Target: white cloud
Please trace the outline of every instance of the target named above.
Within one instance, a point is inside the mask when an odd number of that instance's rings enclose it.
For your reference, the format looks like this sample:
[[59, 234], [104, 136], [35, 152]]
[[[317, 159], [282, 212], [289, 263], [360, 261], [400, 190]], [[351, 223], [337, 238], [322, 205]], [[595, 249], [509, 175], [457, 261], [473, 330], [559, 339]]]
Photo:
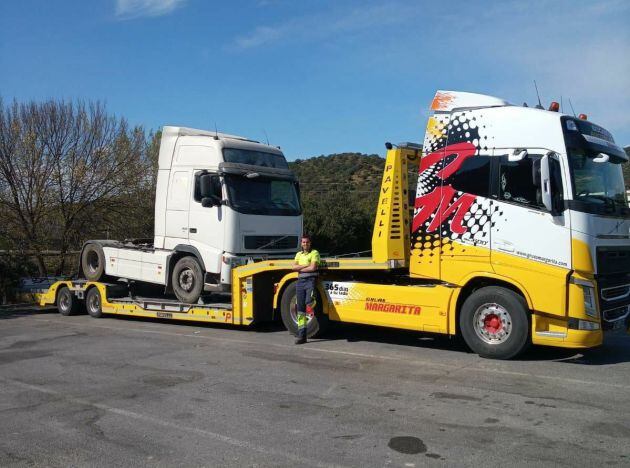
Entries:
[[291, 42], [297, 40], [315, 40], [339, 36], [339, 34], [357, 32], [377, 27], [381, 28], [408, 20], [419, 13], [417, 7], [397, 2], [388, 2], [383, 4], [376, 3], [363, 5], [353, 8], [338, 8], [323, 12], [292, 18], [274, 25], [257, 26], [251, 33], [236, 38], [230, 47], [236, 49], [248, 49], [279, 42]]
[[116, 16], [120, 19], [132, 19], [140, 17], [154, 17], [168, 14], [184, 4], [186, 0], [116, 0]]

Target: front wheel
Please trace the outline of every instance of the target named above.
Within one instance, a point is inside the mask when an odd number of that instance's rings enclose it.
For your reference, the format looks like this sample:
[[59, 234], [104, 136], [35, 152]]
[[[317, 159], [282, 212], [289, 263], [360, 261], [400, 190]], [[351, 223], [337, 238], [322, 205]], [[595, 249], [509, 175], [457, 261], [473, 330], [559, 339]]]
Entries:
[[[282, 294], [281, 303], [281, 317], [284, 325], [291, 334], [296, 335], [298, 330], [297, 317], [297, 309], [296, 282], [294, 281], [287, 286]], [[329, 319], [327, 315], [323, 313], [322, 301], [317, 287], [314, 291], [316, 299], [316, 306], [313, 316], [307, 316], [307, 338], [315, 338], [322, 335], [328, 327], [329, 323]]]
[[172, 280], [172, 287], [175, 294], [180, 301], [186, 303], [196, 303], [203, 292], [204, 284], [204, 275], [201, 266], [195, 257], [187, 256], [179, 259], [173, 269], [171, 280]]
[[510, 359], [517, 356], [527, 349], [531, 341], [530, 336], [530, 320], [526, 302], [521, 296], [510, 290], [502, 287], [491, 286], [479, 289], [472, 293], [465, 301], [459, 314], [459, 323], [463, 338], [471, 349], [482, 357], [497, 359]]

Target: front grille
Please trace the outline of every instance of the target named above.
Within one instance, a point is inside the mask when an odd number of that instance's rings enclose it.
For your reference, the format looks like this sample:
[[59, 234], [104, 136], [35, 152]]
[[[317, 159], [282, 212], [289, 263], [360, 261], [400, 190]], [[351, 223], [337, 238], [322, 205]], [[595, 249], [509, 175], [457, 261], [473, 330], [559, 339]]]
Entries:
[[596, 278], [599, 289], [599, 305], [602, 316], [602, 326], [604, 330], [613, 328], [615, 324], [630, 314], [630, 273], [628, 270], [630, 264], [626, 264], [623, 271], [617, 274], [609, 275], [597, 275]]
[[603, 319], [608, 322], [613, 322], [625, 318], [629, 314], [630, 310], [630, 306], [623, 306], [612, 309], [606, 310], [603, 311]]
[[613, 301], [622, 299], [627, 298], [630, 294], [630, 284], [623, 285], [605, 288], [602, 289], [601, 292], [602, 299], [606, 301]]
[[244, 236], [244, 245], [245, 249], [279, 250], [292, 250], [298, 248], [298, 236]]
[[616, 247], [599, 247], [596, 249], [597, 261], [597, 269], [598, 275], [620, 274], [627, 273], [630, 263], [630, 246], [620, 246]]

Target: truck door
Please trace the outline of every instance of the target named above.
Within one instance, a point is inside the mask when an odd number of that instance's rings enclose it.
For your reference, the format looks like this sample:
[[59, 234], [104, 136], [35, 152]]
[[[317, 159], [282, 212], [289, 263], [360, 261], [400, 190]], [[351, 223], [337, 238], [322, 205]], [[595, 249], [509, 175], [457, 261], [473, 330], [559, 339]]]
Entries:
[[208, 271], [217, 271], [220, 267], [220, 258], [223, 252], [225, 205], [202, 206], [202, 197], [200, 179], [202, 175], [210, 175], [212, 195], [218, 200], [224, 199], [220, 176], [216, 174], [210, 174], [205, 170], [194, 170], [194, 191], [192, 200], [190, 204], [189, 225], [189, 236], [190, 244], [196, 247], [202, 254], [206, 263], [213, 262], [205, 265]]
[[552, 214], [543, 206], [540, 179], [540, 166], [542, 158], [548, 151], [527, 147], [527, 156], [520, 160], [510, 160], [510, 154], [516, 154], [524, 149], [495, 149], [495, 173], [497, 181], [493, 196], [496, 209], [492, 218], [491, 252], [493, 268], [497, 274], [516, 279], [526, 288], [538, 311], [559, 311], [565, 301], [565, 285], [571, 262], [571, 245], [570, 218], [563, 206], [562, 168], [557, 155], [550, 155], [550, 167], [552, 191], [558, 199], [554, 199], [554, 204], [560, 207], [557, 213]]
[[189, 222], [189, 208], [191, 193], [191, 185], [192, 171], [188, 170], [176, 170], [171, 172], [168, 189], [165, 230], [166, 236], [171, 238], [184, 240], [188, 240]]

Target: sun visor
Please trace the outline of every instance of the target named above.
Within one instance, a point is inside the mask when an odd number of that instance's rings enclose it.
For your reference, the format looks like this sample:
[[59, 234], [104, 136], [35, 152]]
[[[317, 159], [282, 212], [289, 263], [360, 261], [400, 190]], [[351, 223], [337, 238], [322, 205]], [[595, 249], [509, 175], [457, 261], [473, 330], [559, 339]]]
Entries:
[[293, 172], [288, 169], [265, 167], [267, 166], [259, 166], [235, 163], [221, 162], [219, 165], [219, 172], [226, 174], [230, 174], [244, 176], [248, 174], [258, 174], [258, 176], [263, 177], [295, 181], [298, 179]]

